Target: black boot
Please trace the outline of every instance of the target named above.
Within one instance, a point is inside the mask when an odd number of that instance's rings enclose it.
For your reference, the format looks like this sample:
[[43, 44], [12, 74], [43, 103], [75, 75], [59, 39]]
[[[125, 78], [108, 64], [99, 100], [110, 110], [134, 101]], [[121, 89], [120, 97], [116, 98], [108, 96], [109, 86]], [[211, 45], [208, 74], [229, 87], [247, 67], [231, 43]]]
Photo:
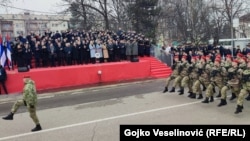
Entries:
[[242, 113], [243, 106], [237, 105], [237, 107], [235, 113], [236, 114], [240, 113], [241, 111]]
[[250, 93], [245, 99], [248, 101], [250, 101]]
[[185, 88], [181, 87], [179, 95], [183, 95], [184, 93], [184, 89]]
[[41, 124], [37, 124], [36, 127], [31, 130], [33, 132], [37, 131], [42, 130], [41, 126], [39, 125]]
[[235, 93], [232, 93], [232, 95], [230, 99], [228, 100], [234, 100], [236, 97]]
[[204, 85], [203, 87], [203, 91], [206, 91], [206, 87]]
[[195, 93], [191, 93], [190, 99], [191, 97], [191, 99], [195, 99], [196, 98], [196, 94]]
[[168, 91], [168, 87], [165, 87], [164, 91], [162, 92], [165, 93]]
[[210, 100], [209, 102], [213, 102], [214, 100], [213, 95], [212, 97], [211, 95]]
[[175, 92], [175, 87], [173, 87], [170, 92]]
[[207, 96], [204, 101], [201, 102], [203, 103], [209, 103], [209, 98]]
[[218, 107], [222, 107], [221, 106], [227, 105], [227, 103], [225, 99], [221, 99], [221, 101], [218, 105]]
[[215, 87], [213, 87], [213, 92], [216, 93]]
[[8, 120], [13, 120], [13, 116], [14, 114], [12, 112], [10, 113], [6, 116], [1, 119]]
[[203, 98], [202, 94], [199, 94], [198, 98], [196, 99], [202, 99]]
[[188, 97], [191, 97], [192, 95], [192, 93], [189, 93]]
[[216, 96], [217, 98], [221, 97], [221, 92], [219, 92], [220, 93]]

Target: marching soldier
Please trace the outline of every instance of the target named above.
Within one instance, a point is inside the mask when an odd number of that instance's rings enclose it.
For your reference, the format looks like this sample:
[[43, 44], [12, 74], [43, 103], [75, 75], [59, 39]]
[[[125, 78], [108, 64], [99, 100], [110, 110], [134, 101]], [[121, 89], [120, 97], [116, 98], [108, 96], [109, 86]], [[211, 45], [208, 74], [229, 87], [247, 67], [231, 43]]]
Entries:
[[[185, 55], [183, 56], [182, 57], [182, 62], [178, 68], [178, 72], [179, 74], [175, 79], [173, 85], [173, 86], [170, 92], [175, 92], [175, 89], [177, 85], [179, 85], [179, 87], [182, 80], [186, 75], [187, 77], [187, 68], [188, 70], [187, 64], [188, 64], [187, 60], [187, 56]], [[181, 88], [180, 93], [182, 93], [182, 89]]]
[[[194, 85], [192, 87], [193, 93], [190, 93], [189, 97], [194, 99], [195, 98], [196, 98], [196, 95], [199, 94], [199, 97], [197, 99], [201, 99], [203, 98], [202, 93], [201, 86], [200, 88], [201, 82], [202, 81], [204, 82], [202, 83], [206, 83], [202, 80], [206, 80], [205, 78], [209, 77], [208, 76], [204, 68], [205, 68], [206, 62], [205, 56], [203, 56], [199, 59], [201, 60], [197, 63], [196, 74], [197, 78], [198, 79], [192, 78], [197, 81], [194, 82]], [[209, 84], [208, 82], [207, 85]]]
[[23, 82], [24, 81], [23, 95], [23, 99], [21, 100], [16, 101], [16, 102], [13, 106], [11, 110], [10, 114], [2, 118], [5, 120], [13, 120], [13, 117], [15, 113], [16, 113], [20, 106], [27, 106], [28, 110], [33, 121], [36, 125], [36, 127], [31, 130], [32, 132], [42, 130], [41, 126], [40, 125], [39, 120], [36, 113], [37, 97], [35, 82], [28, 76], [24, 76]]
[[232, 95], [230, 99], [231, 100], [235, 99], [236, 97], [236, 93], [237, 95], [240, 91], [240, 87], [239, 76], [242, 72], [242, 70], [240, 69], [238, 69], [238, 61], [236, 60], [235, 59], [232, 63], [232, 67], [230, 68], [229, 69], [227, 73], [227, 76], [226, 76], [228, 79], [226, 86], [224, 86], [221, 90], [221, 101], [218, 106], [219, 107], [223, 106], [227, 104], [226, 99], [227, 95], [227, 91], [231, 89], [232, 93]]
[[248, 62], [247, 65], [246, 71], [245, 69], [242, 73], [242, 80], [241, 78], [242, 86], [242, 90], [241, 88], [240, 93], [237, 100], [237, 105], [236, 109], [235, 114], [237, 114], [241, 112], [242, 112], [243, 108], [243, 104], [244, 98], [250, 91], [250, 62]]
[[[221, 71], [220, 73], [221, 69], [220, 63], [221, 59], [220, 58], [216, 58], [214, 63], [214, 67], [212, 68], [211, 75], [211, 82], [208, 87], [206, 91], [206, 97], [204, 101], [202, 101], [202, 103], [206, 103], [213, 102], [214, 101], [213, 94], [214, 96], [214, 91], [212, 90], [216, 87], [215, 86], [219, 87], [219, 90], [221, 90], [221, 89], [224, 85], [223, 81], [223, 77], [221, 75]], [[210, 97], [210, 101], [209, 99]]]
[[181, 82], [181, 86], [180, 95], [184, 94], [184, 89], [187, 84], [188, 86], [190, 95], [192, 92], [192, 82], [190, 82], [194, 80], [192, 79], [196, 77], [196, 73], [195, 75], [196, 72], [194, 71], [196, 66], [196, 59], [197, 58], [193, 57], [191, 59], [191, 64], [188, 63], [186, 67], [187, 67], [187, 75], [183, 78]]
[[179, 60], [179, 56], [175, 56], [174, 59], [174, 63], [172, 67], [172, 71], [173, 71], [171, 75], [171, 76], [166, 79], [166, 84], [165, 88], [163, 92], [164, 93], [168, 91], [168, 87], [170, 83], [170, 81], [174, 80], [179, 74], [179, 71], [178, 70], [181, 63]]

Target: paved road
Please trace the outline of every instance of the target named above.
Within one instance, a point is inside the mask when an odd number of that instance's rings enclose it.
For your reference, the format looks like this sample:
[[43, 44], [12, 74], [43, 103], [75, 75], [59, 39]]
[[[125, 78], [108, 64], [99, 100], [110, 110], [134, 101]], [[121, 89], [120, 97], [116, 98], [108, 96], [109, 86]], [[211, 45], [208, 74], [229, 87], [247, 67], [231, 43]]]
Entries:
[[[215, 102], [207, 104], [203, 104], [200, 100], [192, 99], [187, 98], [187, 94], [181, 96], [176, 93], [169, 93], [163, 94], [162, 92], [164, 85], [164, 79], [144, 81], [108, 86], [96, 87], [70, 91], [66, 91], [50, 94], [39, 94], [39, 101], [38, 114], [43, 130], [35, 133], [29, 132], [34, 126], [25, 108], [21, 108], [15, 116], [13, 121], [8, 121], [0, 120], [0, 140], [37, 141], [96, 141], [119, 141], [119, 126], [122, 124], [249, 124], [250, 102], [245, 101], [244, 112], [236, 116], [234, 113], [236, 105], [234, 101], [228, 101], [228, 105], [220, 108], [216, 107], [220, 100], [215, 100]], [[14, 101], [21, 96], [13, 95], [11, 96], [1, 96], [0, 107], [0, 116], [5, 115]]]

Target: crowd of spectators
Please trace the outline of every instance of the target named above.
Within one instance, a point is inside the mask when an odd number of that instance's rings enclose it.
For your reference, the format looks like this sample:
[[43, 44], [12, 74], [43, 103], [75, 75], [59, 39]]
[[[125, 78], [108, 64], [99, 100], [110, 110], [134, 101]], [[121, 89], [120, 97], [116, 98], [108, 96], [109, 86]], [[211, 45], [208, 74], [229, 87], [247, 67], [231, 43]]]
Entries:
[[131, 31], [126, 32], [120, 29], [116, 32], [107, 30], [105, 31], [78, 31], [69, 30], [64, 32], [58, 32], [53, 33], [49, 31], [42, 35], [38, 35], [31, 33], [26, 36], [20, 35], [14, 39], [11, 43], [12, 62], [13, 66], [22, 67], [34, 68], [63, 66], [76, 65], [102, 63], [108, 62], [127, 61], [134, 57], [141, 56], [150, 56], [150, 50], [151, 44], [148, 38], [147, 38], [142, 34]]

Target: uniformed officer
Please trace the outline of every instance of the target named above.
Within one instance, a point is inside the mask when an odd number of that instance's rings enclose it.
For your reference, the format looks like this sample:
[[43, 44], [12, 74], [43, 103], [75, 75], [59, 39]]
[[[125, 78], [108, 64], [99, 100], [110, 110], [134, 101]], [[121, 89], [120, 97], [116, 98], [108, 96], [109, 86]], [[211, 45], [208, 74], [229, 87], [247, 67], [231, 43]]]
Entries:
[[236, 98], [236, 94], [239, 94], [240, 90], [240, 87], [239, 76], [241, 73], [241, 69], [238, 69], [238, 61], [236, 60], [235, 59], [232, 63], [232, 67], [228, 69], [227, 76], [226, 76], [228, 80], [226, 86], [224, 86], [221, 90], [221, 101], [218, 106], [219, 107], [223, 106], [227, 104], [226, 99], [227, 95], [227, 91], [231, 89], [232, 93], [232, 95], [230, 99], [231, 100], [235, 99]]
[[242, 86], [242, 90], [241, 88], [240, 93], [237, 100], [237, 105], [236, 109], [235, 114], [237, 114], [241, 112], [242, 112], [243, 108], [243, 102], [245, 97], [250, 91], [250, 62], [248, 62], [247, 65], [246, 71], [245, 69], [242, 73], [242, 80], [241, 78]]
[[164, 93], [168, 91], [168, 87], [171, 81], [175, 79], [179, 74], [179, 73], [178, 69], [181, 63], [179, 60], [179, 56], [174, 56], [174, 64], [172, 66], [172, 72], [171, 76], [166, 79], [166, 83], [165, 88], [163, 92]]
[[35, 83], [30, 77], [31, 76], [24, 76], [23, 80], [24, 84], [23, 93], [22, 91], [23, 96], [22, 100], [20, 100], [16, 101], [11, 110], [10, 114], [2, 118], [5, 120], [13, 120], [13, 117], [15, 113], [16, 113], [20, 106], [27, 106], [27, 108], [30, 114], [30, 116], [35, 124], [36, 124], [35, 128], [34, 128], [31, 130], [32, 132], [42, 130], [41, 126], [40, 125], [39, 120], [36, 113], [37, 97], [37, 95]]

